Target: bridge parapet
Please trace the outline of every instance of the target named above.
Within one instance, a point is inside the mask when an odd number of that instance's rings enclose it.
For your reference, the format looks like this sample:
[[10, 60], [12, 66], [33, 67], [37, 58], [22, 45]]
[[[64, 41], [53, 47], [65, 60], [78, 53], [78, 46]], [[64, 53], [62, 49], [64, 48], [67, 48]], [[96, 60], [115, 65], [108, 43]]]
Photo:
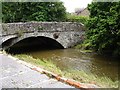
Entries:
[[36, 31], [39, 32], [65, 32], [74, 31], [78, 31], [83, 30], [83, 25], [79, 23], [67, 22], [26, 22], [24, 23], [20, 22], [18, 23], [2, 23], [2, 36], [17, 34], [22, 33], [27, 33]]

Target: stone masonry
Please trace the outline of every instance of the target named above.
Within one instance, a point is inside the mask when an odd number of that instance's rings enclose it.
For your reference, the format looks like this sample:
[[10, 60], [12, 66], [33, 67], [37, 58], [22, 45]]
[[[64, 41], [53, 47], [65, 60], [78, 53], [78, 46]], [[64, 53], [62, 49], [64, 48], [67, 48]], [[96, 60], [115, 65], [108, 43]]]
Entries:
[[3, 49], [5, 49], [24, 39], [26, 38], [33, 37], [43, 36], [49, 38], [56, 40], [57, 42], [61, 44], [64, 48], [68, 48], [73, 46], [77, 44], [82, 42], [84, 35], [84, 27], [83, 25], [79, 23], [67, 22], [26, 22], [24, 23], [21, 22], [17, 23], [2, 23], [0, 26], [2, 26], [2, 32], [0, 32], [0, 38], [2, 38], [0, 43], [1, 47], [4, 42], [9, 41], [9, 44], [7, 46], [3, 46]]

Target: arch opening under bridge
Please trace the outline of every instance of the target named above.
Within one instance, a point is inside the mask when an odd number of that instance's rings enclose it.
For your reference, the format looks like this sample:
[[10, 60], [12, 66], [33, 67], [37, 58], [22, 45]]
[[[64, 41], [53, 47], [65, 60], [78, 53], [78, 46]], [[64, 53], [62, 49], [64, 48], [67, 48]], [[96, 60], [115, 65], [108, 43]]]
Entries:
[[[39, 37], [31, 37], [25, 38], [21, 40], [17, 41], [18, 42], [13, 44], [8, 48], [5, 50], [9, 53], [21, 53], [33, 51], [40, 50], [46, 50], [50, 49], [48, 50], [57, 49], [64, 49], [64, 48], [60, 43], [55, 40], [51, 38], [42, 36], [37, 36]], [[6, 41], [1, 45], [4, 47], [9, 45], [6, 44], [10, 44], [13, 40], [15, 41], [18, 39], [16, 38], [12, 38]]]

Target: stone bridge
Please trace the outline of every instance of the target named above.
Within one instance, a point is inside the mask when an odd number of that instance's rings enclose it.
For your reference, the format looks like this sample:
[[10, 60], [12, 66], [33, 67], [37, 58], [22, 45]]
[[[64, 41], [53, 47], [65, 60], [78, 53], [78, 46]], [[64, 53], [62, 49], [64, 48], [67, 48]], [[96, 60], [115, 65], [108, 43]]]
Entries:
[[[84, 30], [83, 25], [79, 23], [67, 22], [26, 22], [24, 23], [20, 22], [18, 23], [2, 23], [0, 26], [2, 28], [2, 32], [0, 34], [0, 40], [1, 40], [0, 44], [2, 47], [2, 49], [7, 49], [15, 44], [19, 42], [21, 42], [25, 40], [28, 40], [28, 45], [32, 43], [33, 43], [33, 41], [39, 39], [37, 38], [42, 39], [39, 42], [39, 44], [42, 44], [46, 42], [46, 44], [51, 42], [55, 42], [54, 45], [55, 46], [59, 45], [60, 46], [64, 48], [68, 48], [73, 46], [77, 44], [82, 42], [84, 35]], [[29, 38], [33, 39], [34, 40], [32, 41], [29, 40]]]

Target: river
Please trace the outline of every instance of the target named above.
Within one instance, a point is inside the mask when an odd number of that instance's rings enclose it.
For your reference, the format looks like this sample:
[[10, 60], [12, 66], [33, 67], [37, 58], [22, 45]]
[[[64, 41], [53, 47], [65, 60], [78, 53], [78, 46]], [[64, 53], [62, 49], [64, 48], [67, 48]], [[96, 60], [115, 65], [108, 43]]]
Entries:
[[91, 73], [98, 76], [99, 77], [103, 77], [105, 76], [111, 78], [113, 81], [118, 80], [118, 60], [104, 56], [101, 56], [94, 53], [85, 53], [78, 49], [59, 49], [57, 50], [44, 50], [28, 52], [26, 54], [32, 55], [35, 58], [40, 58], [51, 59], [53, 63], [54, 63], [62, 70], [67, 70], [73, 68], [71, 69], [78, 70], [82, 70], [88, 73]]

